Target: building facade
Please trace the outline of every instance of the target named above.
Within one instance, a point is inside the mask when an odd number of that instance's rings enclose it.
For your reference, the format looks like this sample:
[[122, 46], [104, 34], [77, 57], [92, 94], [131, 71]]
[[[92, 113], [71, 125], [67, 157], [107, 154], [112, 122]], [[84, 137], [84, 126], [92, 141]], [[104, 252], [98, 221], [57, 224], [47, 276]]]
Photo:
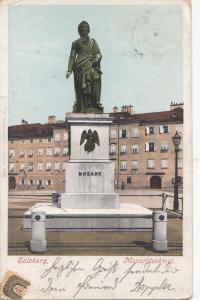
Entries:
[[9, 139], [9, 164], [8, 168], [9, 180], [9, 189], [17, 189], [21, 190], [26, 189], [41, 189], [64, 190], [64, 171], [66, 162], [69, 160], [69, 138], [68, 129], [65, 122], [56, 122], [55, 116], [50, 116], [47, 124], [30, 124], [24, 123], [20, 125], [9, 127], [8, 131]]
[[[121, 111], [118, 113], [116, 106], [112, 114], [113, 120], [113, 124], [110, 129], [110, 158], [115, 160], [115, 184], [119, 187], [126, 186], [124, 187], [139, 188], [171, 188], [174, 175], [175, 163], [175, 158], [174, 147], [172, 137], [177, 131], [183, 138], [183, 105], [172, 103], [169, 111], [149, 113], [139, 114], [134, 114], [132, 106], [122, 107]], [[182, 142], [180, 146], [178, 165], [178, 171], [180, 177], [183, 173], [182, 167], [183, 165], [183, 159]]]
[[[123, 106], [120, 111], [115, 107], [110, 115], [113, 119], [113, 123], [110, 126], [110, 159], [115, 162], [115, 186], [119, 188], [123, 187], [128, 188], [171, 188], [174, 175], [175, 157], [174, 148], [172, 137], [176, 131], [183, 137], [183, 104], [171, 103], [170, 110], [162, 112], [158, 112], [139, 114], [134, 113], [132, 106]], [[64, 121], [57, 122], [55, 116], [50, 116], [47, 124], [28, 124], [23, 121], [23, 124], [9, 127], [9, 189], [27, 190], [38, 189], [50, 189], [60, 191], [64, 191], [65, 177], [64, 173], [65, 165], [69, 159], [69, 129], [67, 123]], [[178, 175], [182, 177], [183, 171], [183, 159], [182, 142], [180, 146], [178, 165]]]

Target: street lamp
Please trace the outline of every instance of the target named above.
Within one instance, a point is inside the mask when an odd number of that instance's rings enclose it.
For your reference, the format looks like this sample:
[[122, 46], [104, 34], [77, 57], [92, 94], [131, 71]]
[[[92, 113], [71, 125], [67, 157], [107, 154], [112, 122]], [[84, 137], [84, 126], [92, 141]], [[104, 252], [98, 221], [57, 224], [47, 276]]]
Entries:
[[178, 133], [177, 130], [175, 134], [172, 138], [173, 142], [173, 143], [175, 147], [175, 172], [174, 189], [174, 205], [173, 209], [176, 210], [180, 209], [179, 208], [178, 193], [178, 184], [179, 186], [178, 177], [178, 158], [179, 146], [181, 141], [181, 137]]

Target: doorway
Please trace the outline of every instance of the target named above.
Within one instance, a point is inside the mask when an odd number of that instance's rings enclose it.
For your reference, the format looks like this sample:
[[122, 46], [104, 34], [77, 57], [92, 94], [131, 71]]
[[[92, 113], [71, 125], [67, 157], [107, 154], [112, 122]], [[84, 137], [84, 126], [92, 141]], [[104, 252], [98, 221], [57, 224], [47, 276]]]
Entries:
[[16, 178], [14, 176], [10, 176], [12, 177], [9, 177], [9, 190], [12, 190], [16, 188]]
[[150, 188], [153, 189], [161, 189], [161, 178], [158, 176], [152, 176], [150, 179]]

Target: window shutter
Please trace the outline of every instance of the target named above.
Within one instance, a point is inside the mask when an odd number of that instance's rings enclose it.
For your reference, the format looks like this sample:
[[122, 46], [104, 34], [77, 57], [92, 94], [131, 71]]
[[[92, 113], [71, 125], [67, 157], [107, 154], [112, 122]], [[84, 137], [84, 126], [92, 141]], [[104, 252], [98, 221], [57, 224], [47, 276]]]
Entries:
[[158, 151], [157, 150], [157, 146], [155, 142], [154, 144], [154, 152]]
[[126, 151], [126, 145], [121, 145], [121, 152], [125, 153]]
[[127, 128], [126, 132], [126, 136], [128, 139], [129, 135], [129, 130]]
[[135, 137], [139, 137], [139, 129], [137, 128], [133, 128], [132, 132], [132, 136]]
[[145, 130], [145, 134], [148, 135], [149, 133], [149, 127], [146, 127]]
[[66, 131], [64, 134], [64, 141], [67, 141], [68, 139], [68, 133]]
[[168, 133], [170, 133], [170, 126], [168, 124]]
[[122, 130], [119, 130], [119, 138], [123, 137], [122, 136]]
[[148, 152], [149, 150], [149, 143], [146, 143], [145, 146], [145, 151]]
[[160, 129], [160, 133], [163, 133], [163, 126], [161, 124]]

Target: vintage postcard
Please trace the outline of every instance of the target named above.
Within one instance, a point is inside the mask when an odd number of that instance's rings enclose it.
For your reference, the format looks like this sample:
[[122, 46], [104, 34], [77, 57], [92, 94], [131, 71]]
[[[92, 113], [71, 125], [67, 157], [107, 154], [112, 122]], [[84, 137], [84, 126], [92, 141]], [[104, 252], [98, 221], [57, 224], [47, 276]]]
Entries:
[[188, 299], [192, 297], [192, 136], [191, 61], [191, 2], [182, 0], [140, 0], [84, 1], [60, 0], [56, 1], [6, 0], [0, 2], [0, 130], [1, 134], [0, 149], [1, 198], [0, 217], [1, 227], [0, 294], [2, 299]]

